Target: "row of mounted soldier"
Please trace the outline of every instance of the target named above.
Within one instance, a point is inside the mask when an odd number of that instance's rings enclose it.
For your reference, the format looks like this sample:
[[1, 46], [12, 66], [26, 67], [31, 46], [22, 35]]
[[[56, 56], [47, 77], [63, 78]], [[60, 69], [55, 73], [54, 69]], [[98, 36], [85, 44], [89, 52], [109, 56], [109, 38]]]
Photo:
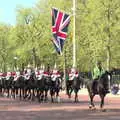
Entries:
[[[23, 70], [25, 71], [20, 71], [18, 68], [17, 70], [12, 72], [13, 71], [9, 71], [5, 73], [1, 72], [0, 73], [0, 81], [2, 78], [6, 78], [4, 79], [9, 80], [11, 76], [12, 77], [14, 78], [14, 81], [18, 80], [19, 77], [22, 76], [26, 79], [24, 80], [29, 80], [29, 79], [32, 73], [33, 74], [34, 74], [37, 80], [42, 80], [43, 77], [51, 77], [52, 81], [55, 81], [56, 79], [57, 78], [63, 76], [63, 72], [59, 71], [55, 66], [54, 69], [50, 71], [49, 70], [45, 70], [44, 66], [43, 65], [40, 69], [38, 68], [32, 69], [31, 67], [27, 67], [27, 68]], [[78, 77], [79, 74], [78, 73], [73, 67], [67, 74], [68, 74], [70, 82], [72, 80], [74, 80], [74, 78]]]
[[[56, 66], [55, 66], [53, 70], [49, 70], [48, 68], [47, 71], [43, 65], [40, 69], [38, 68], [33, 69], [32, 67], [26, 67], [28, 68], [23, 70], [25, 71], [20, 72], [22, 71], [17, 70], [13, 72], [9, 71], [6, 73], [4, 73], [0, 72], [0, 93], [2, 94], [6, 93], [5, 91], [7, 90], [7, 96], [10, 96], [10, 93], [9, 93], [11, 90], [11, 95], [15, 97], [12, 98], [15, 98], [16, 93], [19, 93], [16, 91], [20, 90], [20, 99], [25, 99], [28, 97], [26, 96], [31, 96], [33, 98], [37, 97], [39, 101], [43, 101], [43, 99], [47, 100], [47, 96], [49, 92], [51, 99], [52, 103], [54, 101], [53, 99], [55, 95], [59, 100], [59, 93], [62, 88], [63, 88], [62, 83], [64, 83], [64, 76], [63, 71], [58, 70]], [[66, 92], [68, 96], [71, 96], [71, 93], [74, 90], [75, 84], [73, 84], [73, 80], [77, 81], [79, 80], [75, 80], [79, 75], [77, 71], [76, 73], [76, 70], [72, 68], [67, 75], [69, 79], [70, 80], [66, 79]], [[76, 94], [77, 94], [80, 87], [80, 80], [78, 84], [78, 82], [76, 82], [77, 89]], [[77, 96], [76, 99], [74, 100], [77, 100]], [[74, 87], [71, 86], [74, 85]], [[70, 90], [71, 92], [69, 92]], [[32, 91], [34, 92], [31, 92]]]

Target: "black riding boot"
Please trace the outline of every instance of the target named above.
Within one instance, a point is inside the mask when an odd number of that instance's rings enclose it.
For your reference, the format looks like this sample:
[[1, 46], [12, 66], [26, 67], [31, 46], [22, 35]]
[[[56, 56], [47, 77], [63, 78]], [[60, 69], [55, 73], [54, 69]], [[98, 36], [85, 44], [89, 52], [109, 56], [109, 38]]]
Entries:
[[97, 79], [93, 80], [92, 85], [92, 90], [97, 92], [96, 88], [97, 84], [97, 80], [95, 80]]

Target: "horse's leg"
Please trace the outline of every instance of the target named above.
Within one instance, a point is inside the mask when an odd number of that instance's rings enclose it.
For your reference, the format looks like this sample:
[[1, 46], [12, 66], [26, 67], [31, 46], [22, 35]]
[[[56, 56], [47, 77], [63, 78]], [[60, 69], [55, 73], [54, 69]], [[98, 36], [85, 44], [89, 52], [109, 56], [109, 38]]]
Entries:
[[66, 82], [66, 93], [69, 97], [69, 87]]
[[78, 89], [76, 89], [78, 88], [74, 89], [75, 95], [75, 101], [73, 102], [78, 102]]
[[70, 99], [70, 91], [69, 93], [70, 87], [67, 87], [67, 94]]
[[71, 97], [71, 95], [73, 91], [73, 89], [74, 88], [70, 87], [69, 96], [70, 99]]
[[7, 97], [9, 98], [9, 89], [11, 88], [7, 88], [7, 93], [8, 93]]
[[15, 86], [12, 90], [13, 94], [13, 98], [15, 99]]
[[52, 104], [54, 102], [53, 97], [54, 93], [52, 88], [50, 91], [51, 99]]
[[67, 86], [67, 93], [69, 100], [71, 98], [71, 94], [73, 90], [71, 84], [70, 86], [70, 82]]
[[102, 110], [103, 111], [106, 109], [103, 109], [104, 103], [104, 99], [105, 95], [104, 94], [100, 94], [101, 101], [100, 106], [100, 107]]
[[26, 97], [27, 92], [26, 88], [23, 88], [23, 99], [27, 98]]
[[95, 94], [94, 94], [92, 89], [90, 85], [89, 87], [87, 84], [87, 88], [89, 95], [90, 99], [90, 103], [89, 108], [92, 109], [94, 107], [95, 110], [95, 106], [93, 102], [93, 97], [94, 99]]
[[25, 92], [25, 88], [26, 87], [22, 86], [22, 98], [24, 101]]
[[19, 97], [21, 101], [22, 93], [22, 89], [20, 87], [19, 91], [20, 89], [20, 97]]
[[17, 86], [16, 90], [16, 94], [18, 97], [18, 90], [19, 90]]
[[48, 94], [48, 90], [45, 90], [45, 101], [49, 100], [48, 99], [47, 94]]
[[21, 86], [21, 98], [23, 101], [24, 91], [24, 90]]
[[28, 92], [29, 96], [28, 95], [28, 100], [31, 100], [32, 94], [31, 90], [33, 89], [29, 88]]
[[32, 101], [34, 101], [35, 97], [35, 88], [33, 88], [32, 91]]
[[0, 86], [0, 94], [2, 97], [2, 86]]
[[60, 90], [58, 89], [56, 92], [56, 96], [58, 104], [60, 102], [60, 98], [59, 93]]
[[36, 90], [37, 94], [36, 92], [37, 99], [39, 96], [39, 88], [37, 88]]
[[37, 94], [38, 102], [41, 102], [41, 93], [39, 89], [37, 89]]
[[44, 99], [44, 90], [42, 90], [41, 93], [41, 101], [45, 100]]
[[39, 91], [38, 100], [40, 102], [44, 101], [43, 100], [43, 92], [41, 91]]
[[43, 102], [44, 100], [44, 91], [43, 87], [40, 91], [40, 101]]
[[93, 104], [93, 99], [95, 95], [94, 94], [90, 94], [90, 103], [89, 108], [92, 109], [92, 108], [96, 109], [94, 103]]
[[13, 98], [13, 91], [14, 87], [11, 87], [11, 98]]
[[25, 100], [28, 96], [28, 94], [29, 88], [25, 87], [27, 88], [24, 88], [24, 98]]
[[18, 97], [19, 93], [18, 90], [19, 92], [19, 88], [17, 86], [15, 89], [15, 97]]

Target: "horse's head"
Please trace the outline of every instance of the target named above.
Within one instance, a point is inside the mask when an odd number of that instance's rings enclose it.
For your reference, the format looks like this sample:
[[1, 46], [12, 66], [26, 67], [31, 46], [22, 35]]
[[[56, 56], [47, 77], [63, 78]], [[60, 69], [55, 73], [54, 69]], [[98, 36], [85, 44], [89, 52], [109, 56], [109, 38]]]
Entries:
[[34, 81], [35, 79], [36, 81], [35, 73], [33, 71], [30, 75], [30, 80]]
[[45, 76], [44, 79], [47, 84], [50, 83], [51, 79], [51, 77], [49, 76]]
[[55, 86], [59, 87], [61, 82], [61, 81], [60, 77], [57, 77], [55, 81]]
[[101, 76], [99, 80], [100, 80], [100, 82], [104, 83], [102, 84], [107, 84], [111, 82], [112, 76], [110, 72], [106, 71], [105, 72], [102, 76]]

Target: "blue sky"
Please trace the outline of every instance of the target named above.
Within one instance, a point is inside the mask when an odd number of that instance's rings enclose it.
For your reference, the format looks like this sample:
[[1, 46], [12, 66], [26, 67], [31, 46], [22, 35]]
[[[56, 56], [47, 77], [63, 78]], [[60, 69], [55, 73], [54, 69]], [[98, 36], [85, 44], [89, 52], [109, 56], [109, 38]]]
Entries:
[[15, 12], [17, 5], [21, 5], [25, 7], [33, 7], [35, 4], [37, 0], [1, 0], [0, 3], [0, 22], [2, 22], [14, 25], [16, 20], [16, 10]]

